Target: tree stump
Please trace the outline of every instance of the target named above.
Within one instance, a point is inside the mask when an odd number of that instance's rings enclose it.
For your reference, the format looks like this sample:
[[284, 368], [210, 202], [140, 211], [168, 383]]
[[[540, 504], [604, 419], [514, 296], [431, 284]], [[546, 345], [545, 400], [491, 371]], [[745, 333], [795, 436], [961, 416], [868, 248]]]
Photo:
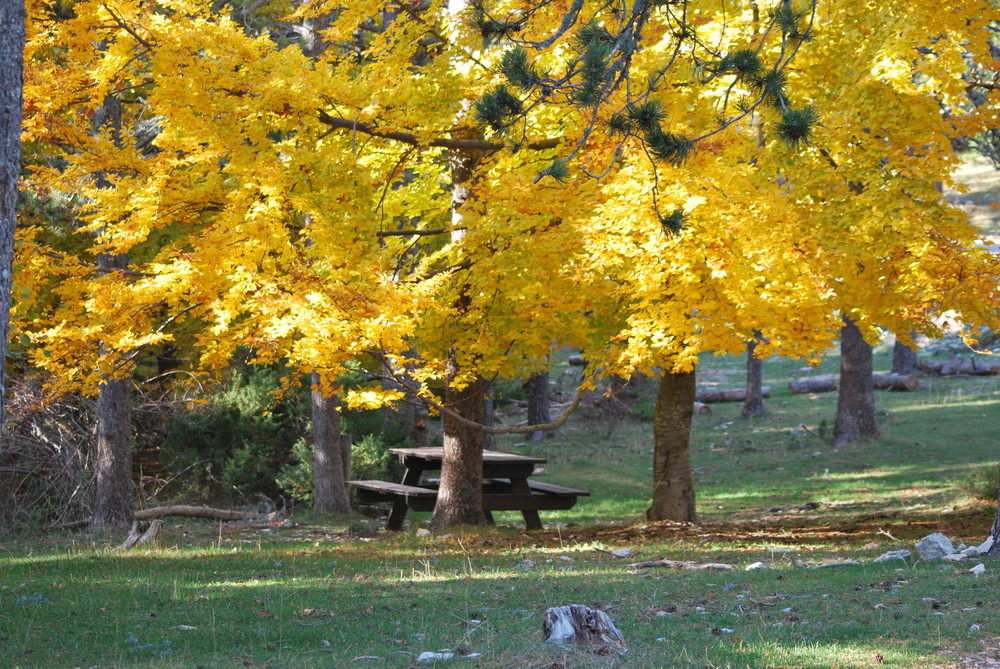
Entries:
[[158, 544], [159, 540], [159, 535], [163, 524], [162, 520], [157, 519], [149, 522], [134, 520], [132, 526], [130, 533], [124, 542], [117, 549], [124, 550], [151, 543]]
[[546, 637], [546, 642], [558, 645], [576, 644], [589, 651], [602, 655], [613, 651], [619, 654], [624, 654], [628, 652], [623, 636], [608, 616], [602, 611], [596, 610], [584, 605], [576, 604], [546, 609], [542, 627]]

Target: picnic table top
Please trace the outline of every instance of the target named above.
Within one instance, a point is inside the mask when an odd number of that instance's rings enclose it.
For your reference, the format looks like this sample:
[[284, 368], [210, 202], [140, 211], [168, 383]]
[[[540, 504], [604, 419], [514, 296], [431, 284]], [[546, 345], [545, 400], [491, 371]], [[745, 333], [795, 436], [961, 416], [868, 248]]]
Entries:
[[[389, 451], [398, 456], [405, 465], [409, 461], [421, 461], [431, 464], [440, 464], [443, 458], [443, 447], [428, 447], [426, 448], [394, 448]], [[543, 464], [547, 460], [543, 458], [506, 453], [490, 450], [483, 450], [483, 465], [510, 464]]]

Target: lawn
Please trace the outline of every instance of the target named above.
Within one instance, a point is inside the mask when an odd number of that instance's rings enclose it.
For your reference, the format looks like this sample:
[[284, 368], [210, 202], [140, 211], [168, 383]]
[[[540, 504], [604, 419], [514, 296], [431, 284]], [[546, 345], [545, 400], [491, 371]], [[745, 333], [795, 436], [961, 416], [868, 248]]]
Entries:
[[[908, 547], [935, 530], [969, 544], [983, 540], [993, 517], [993, 502], [975, 495], [975, 474], [998, 464], [1000, 377], [924, 378], [914, 393], [878, 392], [882, 438], [833, 450], [826, 444], [835, 411], [836, 394], [789, 395], [786, 382], [794, 374], [831, 372], [839, 364], [834, 354], [815, 372], [798, 362], [776, 359], [765, 362], [765, 383], [773, 388], [765, 416], [748, 421], [739, 417], [740, 404], [715, 404], [711, 415], [697, 417], [692, 446], [702, 526], [643, 522], [651, 474], [651, 423], [634, 417], [621, 420], [608, 437], [607, 424], [579, 417], [544, 443], [501, 438], [499, 448], [548, 458], [546, 480], [592, 491], [572, 511], [542, 513], [546, 531], [525, 533], [516, 514], [498, 514], [498, 528], [459, 530], [443, 536], [416, 537], [416, 529], [428, 514], [412, 514], [408, 532], [393, 536], [378, 530], [383, 520], [358, 514], [334, 523], [299, 513], [292, 528], [168, 520], [162, 546], [130, 553], [112, 550], [119, 537], [101, 539], [78, 533], [0, 539], [0, 667], [236, 667], [434, 666], [415, 662], [421, 652], [451, 649], [459, 655], [435, 666], [484, 667], [944, 667], [966, 654], [987, 658], [1000, 638], [1000, 565], [989, 559], [981, 577], [969, 573], [970, 563], [872, 562], [885, 551]], [[631, 648], [627, 656], [591, 656], [542, 644], [541, 621], [546, 608], [574, 602], [599, 607], [613, 617]], [[706, 360], [702, 385], [739, 386], [744, 362], [734, 356]], [[732, 572], [631, 568], [631, 561], [664, 558], [733, 564]], [[877, 348], [876, 368], [888, 369], [889, 346]], [[649, 397], [639, 396], [632, 414], [647, 416]], [[847, 559], [862, 563], [817, 569], [818, 565]], [[635, 554], [618, 559], [608, 552], [625, 547]], [[755, 561], [769, 568], [745, 571]]]

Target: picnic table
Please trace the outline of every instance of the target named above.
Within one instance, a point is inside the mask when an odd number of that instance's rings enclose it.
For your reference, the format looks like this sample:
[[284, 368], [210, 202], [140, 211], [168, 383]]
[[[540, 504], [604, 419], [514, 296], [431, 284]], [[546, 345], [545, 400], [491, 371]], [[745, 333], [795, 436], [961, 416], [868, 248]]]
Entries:
[[[521, 512], [527, 529], [534, 530], [543, 529], [538, 512], [542, 510], [562, 510], [572, 508], [579, 496], [588, 496], [589, 492], [541, 482], [530, 478], [538, 466], [547, 462], [544, 458], [530, 457], [490, 450], [483, 450], [483, 506], [488, 522], [493, 523], [492, 511], [508, 510]], [[438, 481], [425, 477], [426, 473], [441, 470], [443, 455], [443, 448], [398, 448], [390, 450], [404, 466], [405, 472], [401, 483], [370, 480], [352, 480], [347, 483], [357, 490], [359, 502], [392, 502], [392, 507], [386, 528], [393, 531], [401, 530], [408, 510], [421, 511], [432, 511], [437, 500]]]

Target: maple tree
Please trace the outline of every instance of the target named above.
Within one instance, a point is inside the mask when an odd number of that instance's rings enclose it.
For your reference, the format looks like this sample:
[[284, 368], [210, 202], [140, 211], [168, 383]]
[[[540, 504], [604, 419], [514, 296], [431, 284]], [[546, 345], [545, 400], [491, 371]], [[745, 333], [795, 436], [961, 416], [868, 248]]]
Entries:
[[[85, 252], [54, 249], [41, 225], [27, 226], [21, 238], [19, 320], [34, 345], [30, 355], [57, 388], [94, 392], [103, 379], [128, 376], [137, 351], [184, 336], [204, 371], [226, 366], [238, 346], [250, 347], [259, 363], [281, 359], [319, 379], [317, 390], [328, 396], [343, 365], [357, 360], [397, 382], [344, 394], [353, 406], [376, 406], [411, 395], [445, 413], [446, 455], [435, 525], [481, 521], [482, 396], [491, 379], [541, 373], [554, 346], [575, 345], [587, 351], [590, 375], [663, 374], [653, 517], [695, 518], [684, 438], [660, 448], [665, 436], [681, 434], [698, 356], [711, 352], [742, 352], [756, 338], [758, 354], [816, 355], [835, 340], [845, 313], [869, 334], [875, 324], [901, 332], [935, 329], [931, 316], [956, 305], [975, 323], [991, 320], [989, 281], [996, 273], [971, 247], [973, 231], [928, 188], [947, 177], [955, 162], [941, 140], [946, 126], [982, 123], [987, 112], [945, 118], [940, 109], [959, 88], [951, 68], [962, 41], [990, 17], [983, 2], [956, 2], [952, 12], [883, 3], [878, 12], [818, 9], [809, 3], [633, 2], [480, 2], [455, 13], [442, 3], [359, 2], [261, 6], [262, 14], [314, 25], [328, 47], [307, 52], [268, 30], [249, 27], [200, 0], [81, 2], [55, 21], [58, 5], [34, 4], [25, 138], [52, 158], [35, 167], [29, 184], [39, 192], [73, 193]], [[107, 129], [88, 133], [91, 117], [109, 95], [123, 102], [122, 143]], [[129, 253], [131, 266], [108, 271], [94, 266], [97, 255]], [[939, 50], [912, 65], [914, 43]]]

